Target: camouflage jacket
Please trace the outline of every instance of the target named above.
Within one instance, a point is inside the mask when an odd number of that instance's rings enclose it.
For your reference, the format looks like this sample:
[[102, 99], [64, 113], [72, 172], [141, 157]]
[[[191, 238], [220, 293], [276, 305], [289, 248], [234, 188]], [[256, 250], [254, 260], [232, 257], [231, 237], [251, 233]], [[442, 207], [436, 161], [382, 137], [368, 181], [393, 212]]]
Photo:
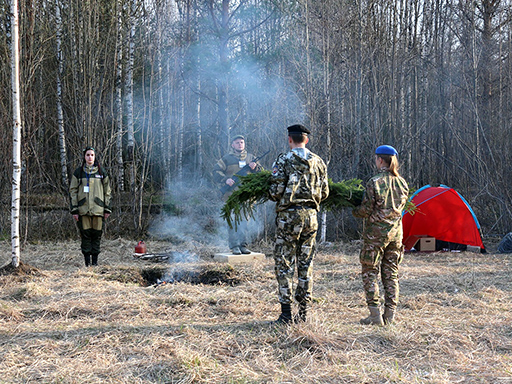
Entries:
[[401, 230], [402, 212], [407, 201], [409, 188], [405, 180], [399, 176], [395, 176], [390, 173], [388, 168], [382, 168], [380, 173], [373, 177], [367, 182], [364, 196], [361, 205], [353, 209], [353, 215], [359, 217], [367, 219], [365, 232], [381, 232], [382, 236], [392, 231], [397, 236], [402, 233]]
[[[225, 185], [226, 180], [230, 178], [239, 171], [247, 164], [254, 161], [255, 156], [245, 150], [240, 153], [236, 153], [233, 149], [231, 151], [220, 159], [216, 164], [213, 170], [213, 180], [221, 187]], [[260, 164], [257, 164], [256, 168], [249, 173], [259, 172], [263, 169]], [[232, 193], [232, 191], [228, 191], [223, 195], [224, 202]]]
[[304, 157], [300, 156], [300, 152], [293, 150], [287, 153], [279, 155], [273, 165], [273, 169], [270, 189], [269, 193], [272, 200], [277, 202], [276, 207], [277, 212], [283, 211], [293, 206], [311, 207], [318, 211], [320, 206], [321, 201], [327, 198], [329, 193], [327, 171], [324, 161], [317, 155], [307, 150], [303, 150]]
[[[97, 166], [89, 167], [85, 166], [76, 169], [72, 177], [70, 185], [71, 213], [75, 214], [91, 216], [102, 216], [106, 213], [111, 213], [111, 190], [109, 177], [104, 168], [100, 173]], [[90, 191], [87, 192], [86, 186]]]

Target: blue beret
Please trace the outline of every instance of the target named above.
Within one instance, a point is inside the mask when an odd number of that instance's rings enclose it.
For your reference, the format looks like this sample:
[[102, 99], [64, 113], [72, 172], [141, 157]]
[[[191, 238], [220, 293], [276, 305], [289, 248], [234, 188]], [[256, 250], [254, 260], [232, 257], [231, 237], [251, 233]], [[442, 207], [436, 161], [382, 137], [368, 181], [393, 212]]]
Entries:
[[381, 145], [375, 150], [375, 154], [380, 155], [387, 155], [394, 156], [398, 155], [398, 153], [395, 148], [389, 145]]
[[306, 135], [311, 133], [311, 131], [304, 126], [300, 124], [294, 124], [296, 125], [289, 126], [287, 129], [289, 134], [306, 134]]

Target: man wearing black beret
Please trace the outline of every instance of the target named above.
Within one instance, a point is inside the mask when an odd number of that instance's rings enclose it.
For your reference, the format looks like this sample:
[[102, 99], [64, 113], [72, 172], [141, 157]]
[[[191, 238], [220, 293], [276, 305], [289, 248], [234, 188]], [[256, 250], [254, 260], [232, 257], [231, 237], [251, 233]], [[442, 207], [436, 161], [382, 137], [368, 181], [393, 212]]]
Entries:
[[301, 322], [306, 320], [308, 306], [312, 299], [312, 285], [313, 263], [316, 247], [316, 236], [318, 228], [317, 214], [321, 202], [329, 195], [327, 171], [324, 161], [318, 156], [307, 149], [306, 145], [309, 141], [310, 130], [299, 124], [288, 127], [288, 141], [290, 152], [279, 155], [273, 166], [271, 185], [269, 193], [272, 200], [276, 202], [276, 239], [274, 252], [275, 270], [279, 288], [278, 293], [281, 309], [281, 314], [275, 323], [282, 324], [288, 324], [293, 321], [291, 308], [295, 265], [297, 265], [298, 280], [294, 296], [299, 305], [298, 316], [294, 319]]

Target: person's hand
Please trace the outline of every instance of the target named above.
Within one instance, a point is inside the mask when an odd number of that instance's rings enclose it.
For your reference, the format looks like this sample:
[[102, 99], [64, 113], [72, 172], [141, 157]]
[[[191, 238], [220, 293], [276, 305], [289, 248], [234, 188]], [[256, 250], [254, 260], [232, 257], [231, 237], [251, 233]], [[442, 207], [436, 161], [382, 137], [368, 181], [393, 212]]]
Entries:
[[232, 186], [236, 183], [235, 182], [232, 178], [228, 178], [226, 181], [226, 184], [230, 186]]
[[249, 165], [249, 166], [253, 171], [257, 166], [258, 165], [254, 162], [250, 162]]
[[112, 214], [108, 213], [104, 213], [104, 218], [107, 219], [108, 219], [108, 217]]
[[79, 219], [79, 215], [78, 214], [74, 214], [72, 215], [75, 221], [78, 221]]

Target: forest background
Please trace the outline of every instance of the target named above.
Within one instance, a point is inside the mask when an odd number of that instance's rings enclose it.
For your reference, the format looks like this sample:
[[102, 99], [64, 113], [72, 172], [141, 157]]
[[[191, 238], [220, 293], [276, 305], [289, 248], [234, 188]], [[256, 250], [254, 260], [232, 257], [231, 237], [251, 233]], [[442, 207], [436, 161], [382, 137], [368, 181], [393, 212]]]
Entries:
[[[71, 173], [80, 163], [84, 146], [93, 145], [112, 178], [114, 213], [109, 220], [106, 235], [131, 237], [146, 234], [159, 213], [178, 219], [186, 214], [194, 217], [196, 235], [216, 234], [220, 204], [210, 177], [215, 162], [229, 149], [230, 136], [244, 134], [250, 151], [257, 155], [271, 149], [263, 164], [267, 169], [278, 154], [286, 150], [286, 126], [301, 122], [312, 129], [310, 148], [326, 161], [330, 177], [335, 181], [353, 178], [367, 179], [373, 172], [373, 149], [380, 144], [392, 144], [400, 152], [401, 172], [412, 188], [443, 183], [455, 188], [469, 201], [479, 219], [484, 235], [500, 235], [512, 231], [512, 151], [512, 2], [508, 0], [349, 0], [24, 0], [20, 2], [22, 132], [22, 185], [21, 228], [22, 240], [64, 238], [77, 235], [68, 208], [68, 186]], [[2, 19], [0, 23], [0, 143], [5, 153], [0, 159], [0, 234], [9, 237], [12, 163], [12, 116], [10, 60], [10, 1], [0, 0]], [[350, 212], [328, 213], [327, 240], [354, 236], [355, 232]]]

